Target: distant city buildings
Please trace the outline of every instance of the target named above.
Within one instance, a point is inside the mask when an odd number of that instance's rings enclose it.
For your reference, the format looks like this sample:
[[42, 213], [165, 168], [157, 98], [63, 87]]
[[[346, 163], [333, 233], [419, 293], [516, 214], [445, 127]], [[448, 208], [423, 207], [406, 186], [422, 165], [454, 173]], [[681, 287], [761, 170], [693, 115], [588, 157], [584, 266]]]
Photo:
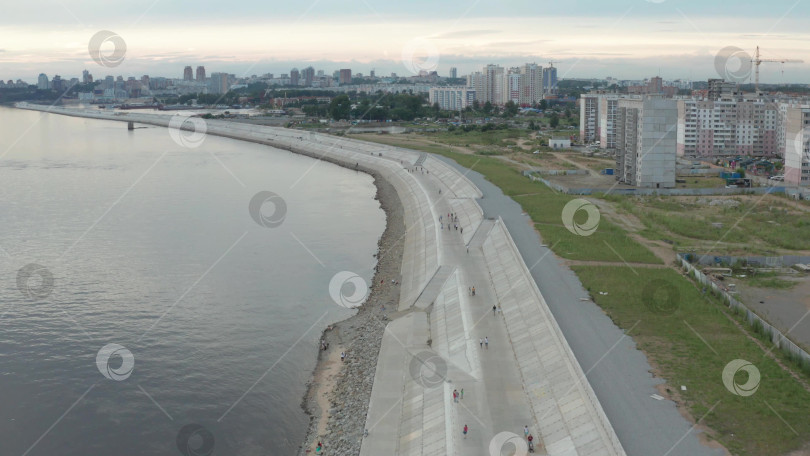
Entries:
[[457, 67], [451, 67], [449, 73], [449, 77], [454, 79], [458, 77]]
[[193, 71], [191, 66], [187, 66], [184, 68], [183, 79], [185, 81], [193, 81]]
[[206, 74], [205, 67], [203, 66], [197, 66], [196, 71], [196, 81], [202, 83], [206, 82]]
[[476, 100], [482, 104], [489, 102], [494, 105], [503, 105], [510, 101], [521, 106], [531, 106], [541, 101], [544, 97], [543, 84], [543, 67], [533, 63], [528, 63], [520, 67], [514, 67], [507, 70], [500, 66], [491, 64], [486, 66], [479, 72], [474, 72], [467, 76], [467, 87], [476, 92]]
[[288, 84], [295, 86], [299, 85], [299, 81], [300, 75], [299, 71], [297, 68], [293, 68], [290, 73], [290, 83]]
[[214, 94], [224, 94], [228, 92], [230, 86], [228, 79], [228, 73], [216, 72], [211, 74], [211, 86], [210, 92]]

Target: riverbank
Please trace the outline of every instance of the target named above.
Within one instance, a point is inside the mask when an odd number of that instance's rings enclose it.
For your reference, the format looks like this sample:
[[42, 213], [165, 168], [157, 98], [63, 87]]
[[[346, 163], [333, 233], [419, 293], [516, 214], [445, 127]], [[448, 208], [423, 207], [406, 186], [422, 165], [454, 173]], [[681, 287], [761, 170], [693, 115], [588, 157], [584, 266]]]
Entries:
[[[359, 454], [365, 422], [358, 417], [366, 417], [383, 334], [388, 321], [387, 314], [396, 310], [400, 292], [399, 285], [391, 283], [392, 278], [399, 278], [402, 260], [405, 230], [402, 204], [393, 186], [374, 171], [366, 170], [373, 176], [379, 202], [386, 215], [386, 228], [378, 242], [378, 257], [370, 294], [356, 315], [334, 325], [324, 331], [321, 340], [328, 344], [329, 349], [319, 351], [318, 362], [308, 387], [308, 392], [302, 404], [311, 420], [305, 441], [299, 451], [300, 455], [315, 454], [315, 447], [320, 440], [328, 454]], [[342, 351], [346, 352], [346, 360], [336, 367], [335, 363]]]

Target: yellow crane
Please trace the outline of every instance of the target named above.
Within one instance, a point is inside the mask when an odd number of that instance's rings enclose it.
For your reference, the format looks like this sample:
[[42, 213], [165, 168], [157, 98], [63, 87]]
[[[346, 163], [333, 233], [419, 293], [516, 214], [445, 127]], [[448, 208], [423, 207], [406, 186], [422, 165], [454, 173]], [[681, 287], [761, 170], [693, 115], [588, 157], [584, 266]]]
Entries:
[[759, 90], [759, 70], [760, 64], [764, 62], [769, 63], [773, 62], [774, 63], [804, 63], [804, 60], [790, 59], [762, 59], [760, 56], [760, 49], [758, 45], [756, 49], [755, 57], [752, 61], [755, 66], [755, 90], [758, 94]]

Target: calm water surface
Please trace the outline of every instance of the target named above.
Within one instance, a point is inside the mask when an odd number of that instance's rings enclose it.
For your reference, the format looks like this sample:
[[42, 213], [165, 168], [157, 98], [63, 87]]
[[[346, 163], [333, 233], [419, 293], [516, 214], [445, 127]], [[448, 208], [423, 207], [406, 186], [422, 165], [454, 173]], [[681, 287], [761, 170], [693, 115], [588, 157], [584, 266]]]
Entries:
[[[146, 128], [128, 132], [124, 123], [82, 119], [0, 108], [0, 375], [0, 455], [44, 455], [179, 454], [178, 435], [194, 449], [206, 450], [213, 441], [213, 455], [292, 455], [306, 432], [307, 420], [299, 406], [317, 354], [317, 340], [323, 327], [354, 313], [330, 300], [329, 281], [338, 271], [353, 271], [370, 281], [377, 241], [386, 223], [369, 176], [268, 147], [210, 136], [196, 149], [183, 148], [162, 128]], [[251, 198], [260, 191], [273, 191], [286, 201], [286, 218], [275, 229], [258, 225], [247, 210]], [[97, 364], [98, 350], [112, 342], [122, 347], [106, 361]], [[273, 215], [273, 204], [263, 206], [266, 215]]]

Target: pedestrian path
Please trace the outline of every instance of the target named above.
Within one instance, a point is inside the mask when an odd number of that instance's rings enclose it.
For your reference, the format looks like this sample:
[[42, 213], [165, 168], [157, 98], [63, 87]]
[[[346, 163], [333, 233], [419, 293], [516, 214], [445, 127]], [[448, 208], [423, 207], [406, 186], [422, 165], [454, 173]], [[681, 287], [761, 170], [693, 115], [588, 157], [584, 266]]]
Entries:
[[490, 232], [482, 247], [489, 268], [492, 284], [503, 310], [503, 315], [531, 408], [547, 451], [549, 455], [621, 455], [625, 454], [595, 395], [537, 288], [502, 222], [498, 221]]

